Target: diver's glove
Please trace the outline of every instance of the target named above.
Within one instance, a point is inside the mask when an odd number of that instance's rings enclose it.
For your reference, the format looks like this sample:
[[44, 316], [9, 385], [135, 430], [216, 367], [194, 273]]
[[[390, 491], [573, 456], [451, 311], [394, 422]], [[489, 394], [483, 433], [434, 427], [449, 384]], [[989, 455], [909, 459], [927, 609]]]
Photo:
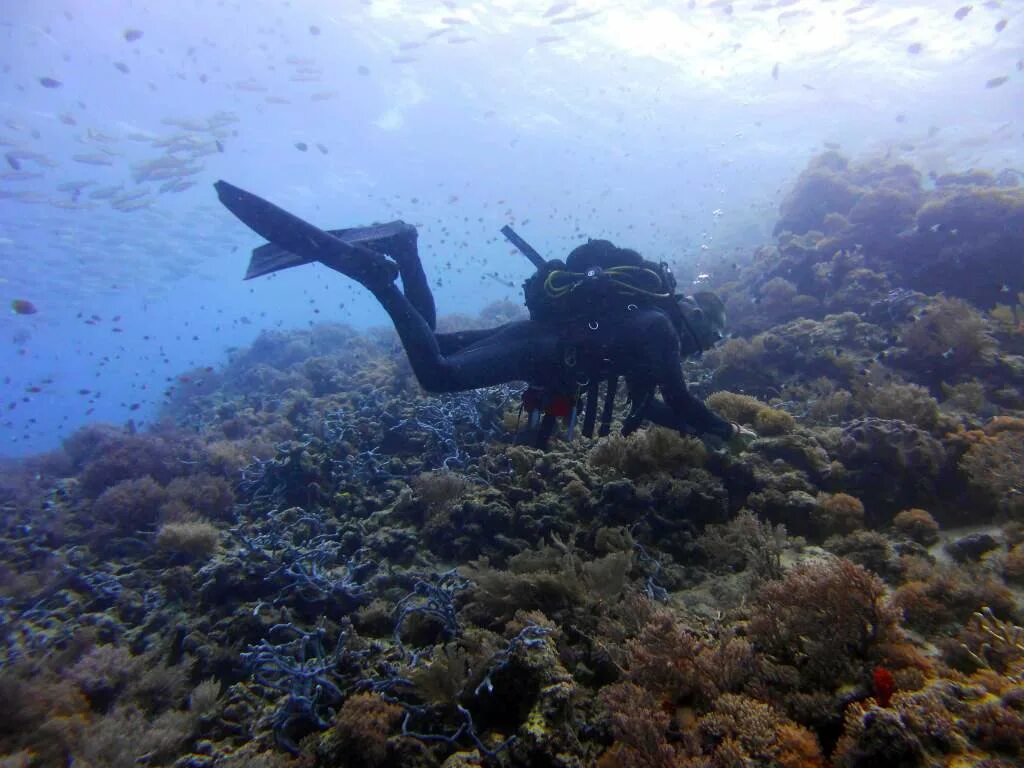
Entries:
[[759, 438], [757, 433], [753, 430], [732, 421], [733, 433], [727, 444], [730, 451], [736, 453], [747, 450], [753, 441]]

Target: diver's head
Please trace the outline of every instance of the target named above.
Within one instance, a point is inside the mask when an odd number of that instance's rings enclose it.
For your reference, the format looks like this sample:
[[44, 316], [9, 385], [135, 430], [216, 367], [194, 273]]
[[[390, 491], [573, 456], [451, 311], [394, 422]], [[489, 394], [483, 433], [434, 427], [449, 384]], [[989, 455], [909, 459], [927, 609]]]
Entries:
[[617, 266], [638, 266], [643, 264], [643, 259], [639, 253], [631, 249], [617, 247], [608, 240], [594, 239], [589, 239], [588, 242], [577, 247], [566, 258], [566, 267], [569, 271], [583, 272], [593, 267], [599, 267], [605, 269]]
[[684, 341], [689, 340], [696, 345], [698, 353], [708, 350], [724, 337], [726, 318], [724, 302], [713, 292], [699, 292], [691, 297], [679, 295], [678, 300], [682, 319], [680, 331]]

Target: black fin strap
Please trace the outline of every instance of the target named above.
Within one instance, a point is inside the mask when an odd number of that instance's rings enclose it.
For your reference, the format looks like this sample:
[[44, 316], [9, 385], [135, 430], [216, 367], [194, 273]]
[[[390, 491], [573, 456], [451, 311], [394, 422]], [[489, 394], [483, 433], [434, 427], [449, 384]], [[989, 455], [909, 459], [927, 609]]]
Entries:
[[603, 406], [599, 431], [599, 436], [607, 436], [610, 432], [610, 428], [618, 386], [619, 376], [613, 375], [608, 378], [606, 392]]
[[587, 385], [586, 392], [586, 401], [582, 431], [582, 435], [588, 438], [592, 437], [597, 415], [597, 405], [599, 381], [594, 379]]

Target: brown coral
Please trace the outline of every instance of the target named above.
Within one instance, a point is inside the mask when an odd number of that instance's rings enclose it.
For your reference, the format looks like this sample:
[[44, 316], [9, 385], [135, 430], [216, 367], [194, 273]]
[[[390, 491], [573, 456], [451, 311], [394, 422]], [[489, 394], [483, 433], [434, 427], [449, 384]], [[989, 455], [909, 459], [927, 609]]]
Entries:
[[358, 693], [348, 698], [337, 715], [333, 730], [326, 738], [320, 750], [325, 758], [329, 752], [342, 766], [364, 766], [372, 768], [383, 764], [388, 756], [388, 738], [395, 730], [404, 711], [400, 705], [384, 700], [378, 693]]
[[929, 546], [938, 540], [939, 526], [932, 515], [925, 510], [917, 508], [900, 511], [893, 519], [893, 526], [898, 531], [914, 541]]
[[991, 421], [983, 431], [977, 430], [961, 434], [957, 437], [970, 445], [959, 461], [959, 467], [966, 475], [971, 485], [983, 498], [1003, 512], [1016, 517], [1024, 515], [1024, 420], [1000, 417]]
[[813, 520], [820, 533], [826, 535], [851, 533], [864, 527], [865, 511], [863, 503], [857, 498], [849, 494], [839, 492], [834, 494], [818, 494], [818, 504], [813, 513]]
[[170, 502], [180, 502], [197, 515], [213, 520], [226, 521], [231, 519], [235, 498], [230, 484], [226, 478], [202, 473], [175, 478], [166, 487]]
[[[703, 753], [711, 757], [714, 764], [739, 765], [776, 765], [785, 768], [811, 768], [825, 765], [817, 740], [813, 734], [777, 712], [768, 704], [743, 695], [724, 694], [715, 701], [713, 710], [700, 718], [697, 724]], [[722, 763], [724, 756], [717, 754], [724, 747], [726, 752], [739, 759]]]
[[147, 476], [139, 478], [121, 481], [103, 491], [92, 505], [93, 516], [98, 521], [108, 524], [121, 534], [131, 534], [145, 530], [153, 526], [160, 517], [160, 508], [166, 499], [166, 492], [152, 477]]
[[599, 467], [613, 467], [629, 477], [636, 478], [661, 472], [672, 474], [684, 472], [690, 468], [702, 466], [707, 459], [707, 452], [700, 440], [662, 427], [652, 427], [635, 432], [627, 437], [615, 435], [601, 439], [589, 453], [590, 464]]
[[669, 717], [650, 693], [637, 685], [628, 683], [619, 683], [603, 688], [598, 697], [609, 714], [612, 730], [617, 742], [606, 754], [612, 753], [613, 760], [606, 764], [631, 768], [676, 768], [677, 751], [665, 740]]
[[917, 320], [904, 326], [901, 335], [902, 342], [906, 347], [915, 366], [929, 363], [942, 369], [960, 371], [982, 360], [994, 348], [995, 342], [988, 330], [984, 317], [969, 304], [961, 299], [939, 296]]
[[217, 549], [219, 542], [219, 533], [216, 527], [205, 521], [181, 522], [167, 523], [162, 526], [157, 535], [157, 545], [164, 551], [192, 560], [208, 558]]
[[879, 652], [882, 644], [898, 638], [898, 612], [887, 602], [885, 588], [881, 580], [860, 566], [841, 558], [803, 564], [788, 573], [784, 579], [767, 583], [760, 588], [748, 628], [756, 647], [779, 661], [799, 669], [806, 685], [831, 690], [845, 682], [853, 682], [861, 678]]

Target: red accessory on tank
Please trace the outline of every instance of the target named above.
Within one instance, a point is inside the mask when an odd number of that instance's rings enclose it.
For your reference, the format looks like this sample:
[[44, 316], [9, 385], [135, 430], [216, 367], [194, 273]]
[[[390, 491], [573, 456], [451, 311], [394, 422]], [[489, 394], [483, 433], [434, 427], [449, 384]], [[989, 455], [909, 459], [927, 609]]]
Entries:
[[559, 418], [565, 418], [570, 416], [575, 404], [573, 398], [563, 394], [557, 393], [548, 394], [543, 389], [536, 387], [530, 387], [523, 393], [523, 408], [528, 414], [539, 409], [547, 415]]

